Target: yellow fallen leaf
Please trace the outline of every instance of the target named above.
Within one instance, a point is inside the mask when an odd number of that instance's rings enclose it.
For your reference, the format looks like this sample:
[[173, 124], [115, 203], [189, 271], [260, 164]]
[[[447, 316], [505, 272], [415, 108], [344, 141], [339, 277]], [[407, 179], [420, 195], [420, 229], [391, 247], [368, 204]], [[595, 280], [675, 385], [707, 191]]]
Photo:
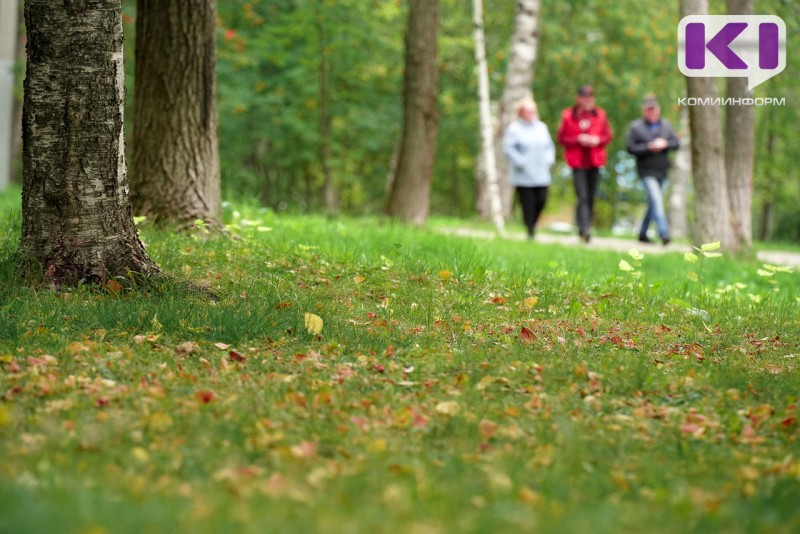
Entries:
[[138, 462], [143, 463], [147, 463], [149, 460], [149, 454], [144, 448], [140, 447], [136, 447], [131, 450], [133, 456]]
[[306, 328], [309, 333], [313, 335], [317, 335], [320, 334], [323, 328], [323, 320], [318, 316], [314, 314], [310, 313], [305, 313], [304, 319]]
[[4, 405], [0, 405], [0, 427], [10, 426], [11, 422], [11, 413], [9, 409]]
[[519, 500], [526, 504], [535, 506], [541, 503], [541, 497], [539, 493], [524, 485], [520, 490], [518, 496]]
[[442, 401], [437, 404], [435, 408], [437, 412], [447, 415], [452, 416], [456, 415], [460, 412], [460, 407], [458, 403], [454, 401]]
[[360, 284], [366, 281], [366, 278], [362, 276], [358, 275], [355, 275], [353, 278], [354, 283], [356, 284]]

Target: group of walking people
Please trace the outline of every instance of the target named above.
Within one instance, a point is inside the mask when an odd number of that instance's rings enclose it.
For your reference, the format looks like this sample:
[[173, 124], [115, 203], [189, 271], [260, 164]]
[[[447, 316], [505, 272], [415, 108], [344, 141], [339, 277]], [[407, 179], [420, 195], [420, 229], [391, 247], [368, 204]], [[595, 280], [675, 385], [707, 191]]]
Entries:
[[[565, 162], [572, 169], [574, 189], [577, 198], [576, 219], [579, 236], [586, 242], [590, 242], [595, 198], [600, 176], [600, 170], [607, 162], [607, 146], [614, 137], [605, 111], [596, 105], [593, 88], [585, 85], [578, 88], [575, 104], [562, 112], [557, 135], [557, 142], [563, 146]], [[539, 118], [535, 102], [528, 97], [517, 104], [517, 118], [505, 130], [501, 146], [510, 166], [508, 179], [516, 190], [522, 210], [524, 223], [530, 238], [534, 237], [536, 225], [544, 208], [551, 179], [550, 170], [556, 159], [555, 145], [546, 126]], [[679, 142], [669, 122], [661, 118], [659, 103], [654, 95], [647, 95], [642, 102], [642, 117], [630, 123], [627, 134], [627, 150], [636, 158], [638, 174], [647, 192], [647, 208], [639, 233], [639, 241], [652, 243], [647, 231], [651, 223], [655, 223], [663, 245], [670, 243], [670, 233], [663, 203], [663, 190], [670, 164], [667, 152], [679, 148]]]

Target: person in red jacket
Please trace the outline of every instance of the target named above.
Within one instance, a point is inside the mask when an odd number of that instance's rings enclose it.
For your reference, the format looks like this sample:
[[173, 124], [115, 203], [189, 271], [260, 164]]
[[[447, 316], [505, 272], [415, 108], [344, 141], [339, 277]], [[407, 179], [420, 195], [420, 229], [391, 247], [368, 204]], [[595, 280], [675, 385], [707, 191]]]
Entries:
[[573, 169], [573, 179], [577, 200], [576, 216], [580, 237], [588, 243], [591, 237], [591, 229], [594, 201], [599, 179], [599, 168], [605, 165], [607, 160], [606, 146], [611, 142], [613, 135], [605, 111], [596, 106], [592, 86], [584, 85], [579, 88], [575, 105], [562, 111], [561, 121], [557, 136], [558, 142], [564, 147], [566, 164]]

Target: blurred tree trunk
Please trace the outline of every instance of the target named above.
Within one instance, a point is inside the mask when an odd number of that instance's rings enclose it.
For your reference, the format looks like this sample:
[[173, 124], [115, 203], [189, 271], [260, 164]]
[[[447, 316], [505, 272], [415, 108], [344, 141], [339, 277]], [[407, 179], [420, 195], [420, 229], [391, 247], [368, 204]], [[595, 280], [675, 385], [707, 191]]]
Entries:
[[25, 19], [28, 33], [26, 79], [24, 84], [23, 145], [23, 226], [19, 258], [33, 276], [44, 275], [45, 280], [56, 285], [75, 284], [81, 280], [104, 284], [112, 277], [129, 276], [131, 271], [146, 275], [159, 272], [157, 266], [150, 260], [137, 236], [128, 195], [123, 128], [124, 93], [123, 42], [120, 0], [54, 2], [50, 0], [25, 0]]
[[680, 147], [675, 156], [673, 170], [670, 175], [669, 216], [669, 224], [672, 238], [685, 238], [689, 236], [688, 225], [688, 211], [689, 183], [691, 175], [691, 138], [689, 134], [689, 120], [686, 108], [682, 108], [680, 114], [680, 121], [677, 134], [680, 141]]
[[770, 109], [767, 113], [768, 131], [766, 138], [764, 157], [766, 161], [766, 180], [767, 188], [762, 192], [761, 221], [759, 238], [763, 241], [768, 241], [772, 240], [774, 217], [775, 198], [776, 192], [775, 179], [772, 162], [775, 151], [776, 135], [773, 112]]
[[198, 219], [213, 223], [217, 222], [220, 210], [220, 177], [217, 132], [215, 60], [215, 0], [137, 0], [135, 67], [134, 120], [131, 173], [134, 208], [137, 214], [150, 216], [160, 221], [173, 221], [186, 225]]
[[[504, 130], [516, 117], [516, 104], [524, 98], [531, 97], [534, 71], [538, 48], [538, 34], [540, 11], [540, 0], [517, 0], [514, 29], [510, 45], [510, 53], [503, 92], [499, 108], [499, 116], [496, 121], [496, 136], [494, 140], [496, 166], [502, 204], [503, 216], [508, 219], [512, 211], [514, 188], [507, 182], [508, 164], [502, 151], [501, 143]], [[487, 189], [485, 160], [478, 165], [478, 189], [477, 208], [482, 217], [490, 218], [490, 204]]]
[[14, 95], [14, 66], [17, 56], [16, 51], [18, 24], [18, 7], [16, 1], [7, 0], [0, 3], [0, 192], [6, 189], [9, 183], [12, 172], [12, 141], [17, 131], [14, 121], [15, 100]]
[[328, 48], [325, 31], [322, 0], [317, 3], [317, 16], [316, 25], [318, 37], [319, 69], [319, 98], [320, 160], [323, 177], [323, 193], [325, 209], [329, 216], [334, 214], [337, 208], [332, 173], [330, 166], [331, 142], [331, 119], [329, 110], [330, 102], [329, 80], [330, 76], [330, 63], [328, 55]]
[[428, 215], [430, 199], [430, 190], [435, 154], [437, 126], [438, 73], [437, 58], [437, 35], [439, 12], [439, 0], [409, 0], [408, 26], [405, 41], [405, 66], [403, 96], [404, 112], [403, 133], [397, 167], [386, 209], [387, 215], [418, 225], [424, 224]]
[[483, 25], [483, 9], [482, 0], [473, 0], [473, 18], [475, 49], [475, 57], [477, 65], [478, 81], [478, 93], [482, 150], [485, 172], [485, 189], [484, 194], [489, 205], [489, 216], [499, 234], [503, 235], [505, 230], [501, 192], [498, 181], [496, 158], [490, 103], [489, 84]]
[[[736, 252], [737, 246], [731, 228], [720, 114], [719, 108], [715, 106], [690, 106], [690, 123], [692, 143], [692, 165], [695, 190], [695, 216], [694, 239], [697, 244], [719, 241], [725, 249]], [[687, 77], [687, 94], [689, 98], [717, 98], [716, 79], [704, 77]], [[681, 0], [681, 16], [709, 14], [707, 0]]]
[[[726, 110], [725, 155], [726, 172], [732, 229], [739, 248], [748, 249], [753, 241], [751, 208], [752, 204], [754, 156], [755, 150], [755, 106], [729, 106]], [[727, 98], [753, 98], [753, 93], [748, 88], [748, 78], [726, 78]], [[753, 15], [754, 0], [727, 0], [727, 11], [729, 15]]]

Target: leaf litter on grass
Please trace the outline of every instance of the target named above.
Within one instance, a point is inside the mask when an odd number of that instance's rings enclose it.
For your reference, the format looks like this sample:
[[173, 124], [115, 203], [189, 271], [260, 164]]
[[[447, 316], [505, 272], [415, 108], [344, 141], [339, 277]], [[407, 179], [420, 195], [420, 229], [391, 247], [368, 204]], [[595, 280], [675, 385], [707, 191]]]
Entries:
[[[74, 293], [70, 298], [13, 293], [18, 335], [0, 343], [0, 376], [3, 489], [33, 495], [55, 524], [64, 519], [85, 527], [105, 523], [84, 504], [98, 498], [102, 508], [121, 503], [116, 519], [133, 529], [138, 509], [158, 514], [162, 503], [173, 503], [170, 522], [204, 532], [226, 525], [253, 532], [273, 530], [276, 517], [284, 530], [410, 531], [421, 526], [440, 531], [470, 530], [579, 529], [596, 522], [598, 531], [614, 531], [622, 520], [607, 522], [609, 512], [647, 531], [680, 531], [700, 524], [737, 531], [797, 526], [798, 511], [783, 497], [800, 486], [797, 438], [798, 326], [787, 300], [770, 293], [762, 306], [773, 321], [758, 320], [751, 299], [680, 284], [656, 287], [645, 256], [632, 253], [618, 276], [619, 258], [596, 259], [608, 272], [580, 271], [565, 275], [506, 250], [468, 254], [488, 261], [465, 270], [452, 262], [463, 242], [389, 227], [368, 238], [347, 226], [348, 238], [315, 233], [302, 219], [260, 221], [273, 230], [238, 242], [199, 241], [154, 233], [146, 238], [170, 266], [204, 273], [224, 296], [218, 303], [158, 296], [122, 299], [119, 294]], [[707, 307], [713, 323], [669, 303], [672, 298]], [[488, 258], [499, 257], [511, 267], [499, 274]], [[702, 284], [713, 285], [713, 277], [703, 271]], [[583, 265], [578, 250], [569, 265]]]

